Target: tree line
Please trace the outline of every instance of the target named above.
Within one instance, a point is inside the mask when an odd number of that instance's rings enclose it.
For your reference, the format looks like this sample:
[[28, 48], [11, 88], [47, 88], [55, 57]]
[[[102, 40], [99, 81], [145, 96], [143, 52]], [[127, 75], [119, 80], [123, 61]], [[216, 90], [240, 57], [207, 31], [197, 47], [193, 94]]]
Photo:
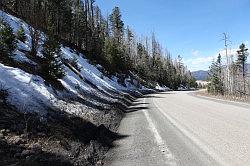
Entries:
[[[109, 15], [103, 16], [99, 7], [96, 5], [94, 0], [6, 0], [2, 0], [0, 5], [1, 9], [17, 16], [29, 23], [33, 27], [29, 27], [32, 44], [30, 56], [36, 57], [40, 39], [41, 31], [45, 32], [49, 37], [44, 53], [49, 60], [51, 56], [50, 51], [59, 52], [57, 41], [80, 51], [89, 58], [92, 62], [97, 63], [103, 66], [107, 74], [128, 74], [131, 72], [135, 73], [147, 82], [153, 83], [157, 82], [162, 85], [165, 85], [176, 90], [179, 86], [192, 87], [196, 86], [195, 80], [182, 62], [181, 56], [173, 60], [169, 51], [165, 52], [153, 33], [150, 37], [137, 38], [136, 35], [130, 27], [125, 25], [122, 19], [122, 15], [119, 7], [115, 7]], [[42, 64], [46, 65], [49, 61], [44, 60]], [[24, 32], [20, 29], [19, 36]], [[58, 61], [54, 66], [60, 66]], [[56, 62], [55, 58], [49, 62]], [[59, 75], [64, 75], [62, 70]], [[20, 38], [21, 41], [25, 39]]]
[[244, 43], [242, 43], [236, 52], [236, 58], [229, 54], [228, 55], [227, 44], [225, 44], [226, 48], [225, 47], [226, 56], [225, 54], [226, 59], [226, 63], [224, 65], [222, 62], [222, 56], [223, 55], [219, 54], [216, 61], [214, 61], [210, 67], [210, 77], [209, 81], [210, 81], [208, 88], [208, 92], [216, 95], [220, 94], [221, 95], [227, 95], [239, 97], [246, 97], [250, 95], [250, 75], [248, 74], [247, 67], [248, 49]]

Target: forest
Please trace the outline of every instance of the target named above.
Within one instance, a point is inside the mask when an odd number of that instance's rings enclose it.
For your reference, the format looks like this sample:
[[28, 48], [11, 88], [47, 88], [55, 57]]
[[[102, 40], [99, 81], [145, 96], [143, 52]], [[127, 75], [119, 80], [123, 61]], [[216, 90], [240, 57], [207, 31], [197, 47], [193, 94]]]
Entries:
[[[190, 72], [183, 63], [180, 55], [173, 58], [170, 52], [165, 49], [158, 41], [154, 33], [149, 37], [136, 37], [137, 35], [129, 26], [125, 25], [122, 19], [122, 15], [119, 7], [115, 7], [108, 16], [104, 16], [94, 0], [12, 0], [2, 0], [0, 3], [0, 9], [18, 17], [24, 20], [32, 26], [29, 30], [31, 35], [32, 47], [31, 51], [27, 54], [33, 58], [37, 58], [37, 50], [39, 46], [42, 32], [46, 33], [49, 37], [43, 46], [45, 58], [40, 61], [41, 67], [37, 72], [44, 78], [51, 78], [55, 79], [63, 77], [63, 71], [60, 67], [60, 57], [56, 57], [55, 54], [60, 52], [58, 45], [61, 43], [66, 46], [76, 49], [83, 54], [95, 64], [99, 64], [104, 68], [107, 75], [117, 75], [124, 77], [131, 73], [137, 74], [141, 79], [141, 83], [153, 86], [157, 83], [164, 85], [172, 89], [177, 89], [182, 86], [188, 88], [197, 86], [195, 81]], [[1, 48], [2, 54], [9, 55], [15, 47], [14, 36], [7, 38], [14, 42], [5, 43], [6, 48]], [[16, 36], [21, 40], [25, 40], [24, 34], [24, 30], [21, 28]], [[8, 27], [7, 23], [2, 20], [1, 23], [4, 27]], [[51, 65], [51, 70], [46, 68], [47, 63]], [[11, 64], [10, 61], [3, 60], [3, 55], [1, 61]], [[8, 32], [10, 37], [12, 32]], [[7, 41], [2, 39], [2, 43]], [[52, 71], [53, 67], [57, 69]], [[5, 33], [3, 30], [0, 33]], [[71, 62], [72, 65], [76, 63]]]
[[[225, 48], [225, 58], [220, 54], [219, 54], [217, 58], [212, 64], [210, 67], [209, 78], [208, 92], [212, 94], [219, 95], [229, 96], [237, 98], [246, 99], [249, 97], [250, 93], [250, 75], [248, 69], [247, 59], [249, 54], [248, 49], [244, 43], [241, 44], [235, 53], [229, 53], [228, 44], [229, 43], [228, 36], [225, 32], [224, 34]], [[223, 57], [225, 60], [225, 64], [223, 62]]]

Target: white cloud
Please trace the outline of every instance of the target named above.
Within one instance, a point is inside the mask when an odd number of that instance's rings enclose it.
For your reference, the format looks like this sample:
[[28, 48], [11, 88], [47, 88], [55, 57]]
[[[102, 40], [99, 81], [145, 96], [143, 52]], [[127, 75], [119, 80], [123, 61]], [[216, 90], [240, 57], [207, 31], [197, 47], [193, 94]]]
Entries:
[[[228, 56], [233, 56], [237, 55], [237, 50], [239, 50], [235, 48], [233, 49], [229, 48], [227, 54], [228, 52]], [[219, 54], [223, 57], [221, 58], [226, 58], [226, 50], [225, 49], [220, 51], [219, 51], [216, 56], [216, 58]]]
[[[191, 58], [185, 59], [184, 58], [184, 62], [188, 67], [191, 71], [202, 70], [208, 70], [210, 65], [211, 65], [212, 61], [217, 59], [218, 55], [221, 54], [223, 62], [224, 64], [226, 61], [226, 53], [225, 49], [221, 49], [221, 50], [214, 54], [215, 55], [210, 55], [206, 56], [201, 54], [200, 51], [196, 50], [192, 50], [191, 53], [192, 54]], [[235, 58], [237, 54], [237, 50], [239, 49], [228, 49], [228, 53], [229, 57], [231, 55], [235, 60]]]
[[201, 70], [208, 70], [208, 68], [210, 65], [214, 58], [214, 56], [203, 56], [198, 57], [193, 57], [189, 59], [184, 59], [184, 63], [188, 66], [188, 69], [192, 71]]
[[[221, 54], [222, 58], [222, 63], [224, 63], [224, 65], [227, 61], [226, 57], [226, 53], [225, 49], [221, 49], [216, 53], [215, 54], [206, 56], [201, 54], [201, 51], [192, 49], [190, 58], [184, 59], [183, 60], [185, 64], [186, 66], [187, 64], [188, 69], [192, 71], [201, 70], [208, 70], [210, 65], [211, 65], [212, 61], [217, 59], [218, 55]], [[234, 62], [237, 58], [237, 51], [239, 46], [233, 46], [232, 48], [228, 48], [228, 57], [230, 57], [230, 60], [234, 60]], [[249, 41], [247, 41], [243, 42], [248, 46], [246, 47], [250, 47], [249, 45]], [[250, 57], [249, 55], [248, 62], [250, 62]]]
[[197, 65], [208, 62], [210, 62], [215, 58], [213, 56], [209, 56], [207, 57], [202, 57], [192, 58], [185, 61], [187, 63], [193, 65]]
[[193, 57], [196, 57], [200, 55], [200, 51], [198, 50], [196, 50], [192, 49], [191, 53]]

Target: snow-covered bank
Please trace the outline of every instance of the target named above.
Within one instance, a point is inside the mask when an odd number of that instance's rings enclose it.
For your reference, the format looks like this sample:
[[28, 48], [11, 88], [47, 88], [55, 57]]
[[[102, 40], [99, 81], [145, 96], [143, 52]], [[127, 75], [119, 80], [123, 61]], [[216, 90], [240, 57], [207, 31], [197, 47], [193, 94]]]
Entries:
[[[3, 88], [8, 89], [9, 93], [8, 101], [15, 106], [21, 111], [36, 112], [45, 115], [47, 107], [55, 107], [77, 115], [83, 115], [86, 110], [90, 111], [89, 107], [80, 103], [75, 102], [71, 104], [63, 99], [64, 97], [71, 98], [80, 98], [84, 100], [91, 100], [85, 97], [90, 94], [94, 98], [90, 102], [94, 105], [102, 105], [105, 109], [105, 104], [99, 102], [95, 100], [95, 97], [108, 101], [111, 103], [115, 103], [117, 99], [113, 97], [114, 93], [123, 94], [131, 91], [135, 92], [139, 90], [145, 90], [146, 88], [142, 86], [137, 87], [132, 83], [136, 82], [130, 78], [125, 79], [124, 85], [119, 84], [117, 76], [108, 77], [98, 69], [102, 68], [98, 65], [92, 65], [88, 60], [84, 58], [84, 55], [78, 53], [74, 50], [68, 47], [61, 46], [61, 58], [68, 61], [75, 59], [80, 70], [77, 74], [77, 70], [67, 65], [63, 66], [66, 75], [63, 79], [59, 80], [66, 90], [60, 91], [45, 83], [45, 81], [41, 77], [24, 71], [24, 70], [14, 67], [8, 67], [0, 63], [0, 83]], [[39, 65], [37, 64], [24, 53], [31, 50], [31, 37], [29, 31], [29, 25], [22, 20], [17, 18], [2, 11], [0, 11], [0, 16], [9, 24], [10, 24], [14, 31], [16, 33], [20, 27], [24, 28], [27, 39], [25, 43], [18, 41], [18, 47], [14, 54], [14, 59], [21, 63], [27, 63], [36, 67]], [[42, 57], [42, 48], [41, 45], [38, 51], [38, 55]], [[41, 33], [41, 38], [44, 39], [44, 34]], [[39, 44], [43, 43], [42, 39]]]
[[[15, 17], [4, 12], [0, 11], [0, 16], [11, 26], [16, 34], [21, 27], [24, 29], [27, 40], [24, 42], [17, 40], [17, 48], [12, 55], [14, 62], [7, 66], [8, 63], [0, 63], [0, 161], [4, 161], [4, 165], [10, 164], [21, 165], [36, 165], [40, 163], [47, 165], [94, 165], [101, 160], [109, 148], [113, 146], [113, 141], [127, 136], [125, 136], [115, 133], [124, 114], [123, 112], [132, 102], [136, 96], [140, 96], [144, 93], [151, 93], [155, 91], [140, 84], [142, 82], [146, 82], [132, 72], [126, 75], [107, 75], [101, 65], [93, 64], [82, 54], [78, 51], [62, 44], [60, 46], [61, 53], [60, 58], [65, 75], [63, 78], [53, 81], [43, 79], [48, 77], [45, 77], [40, 72], [44, 40], [47, 36], [41, 32], [38, 51], [37, 55], [29, 55], [31, 48], [31, 38], [29, 30], [31, 29], [27, 23]], [[169, 90], [168, 88], [157, 85], [156, 91]]]

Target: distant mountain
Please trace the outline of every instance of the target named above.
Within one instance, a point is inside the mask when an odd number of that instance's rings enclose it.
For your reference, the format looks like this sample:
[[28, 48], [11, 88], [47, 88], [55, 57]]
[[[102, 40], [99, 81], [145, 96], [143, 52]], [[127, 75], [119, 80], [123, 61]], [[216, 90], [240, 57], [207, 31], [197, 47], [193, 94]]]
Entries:
[[[208, 77], [208, 71], [200, 70], [199, 71], [195, 71], [191, 73], [193, 77], [197, 80], [206, 81]], [[250, 64], [247, 64], [247, 73], [250, 73]]]
[[197, 80], [202, 80], [203, 81], [207, 80], [208, 75], [208, 71], [200, 70], [199, 71], [195, 71], [191, 73], [193, 77]]
[[247, 64], [247, 70], [249, 74], [250, 72], [250, 64]]

